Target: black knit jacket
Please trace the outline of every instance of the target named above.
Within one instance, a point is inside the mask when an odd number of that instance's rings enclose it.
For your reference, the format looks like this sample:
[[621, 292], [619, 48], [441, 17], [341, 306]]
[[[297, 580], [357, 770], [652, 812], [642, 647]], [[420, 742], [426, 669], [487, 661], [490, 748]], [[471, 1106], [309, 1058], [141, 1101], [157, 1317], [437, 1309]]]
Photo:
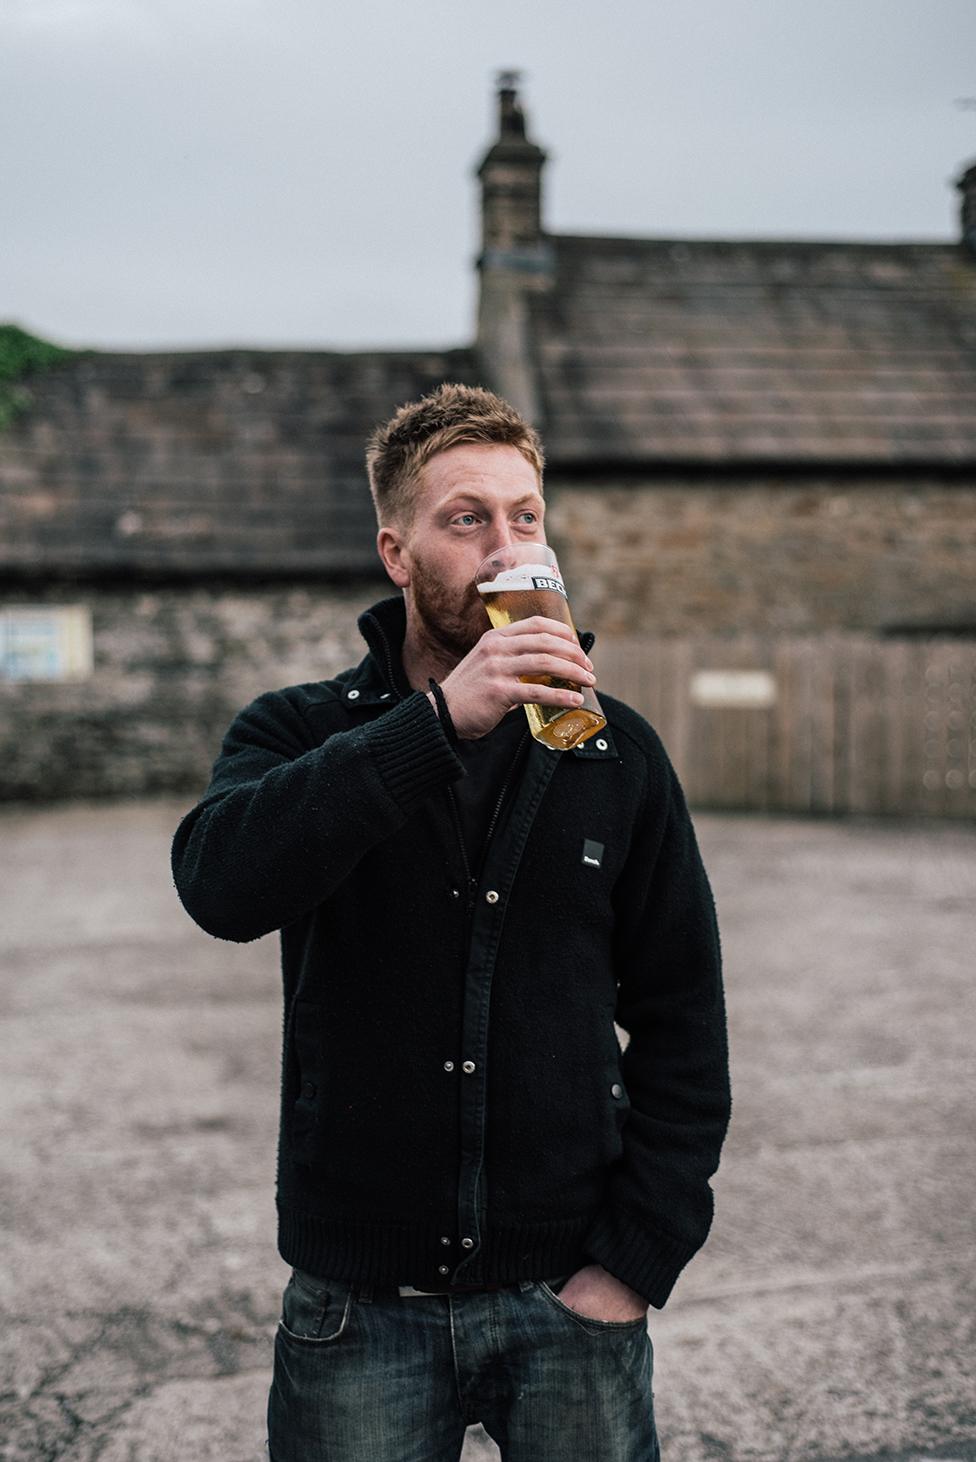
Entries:
[[[728, 1052], [719, 937], [713, 898], [681, 786], [658, 734], [634, 709], [600, 692], [608, 728], [572, 752], [555, 752], [531, 739], [496, 818], [478, 881], [469, 880], [451, 787], [466, 772], [426, 694], [401, 691], [404, 600], [395, 595], [359, 616], [369, 652], [360, 665], [333, 678], [261, 694], [238, 714], [227, 731], [207, 790], [176, 828], [171, 867], [180, 899], [195, 922], [215, 937], [244, 943], [279, 929], [285, 1003], [277, 1189], [280, 1253], [288, 1263], [326, 1277], [437, 1288], [545, 1277], [596, 1262], [662, 1308], [679, 1273], [706, 1239], [713, 1212], [711, 1184], [730, 1117]], [[623, 1052], [613, 1022], [628, 1034]]]

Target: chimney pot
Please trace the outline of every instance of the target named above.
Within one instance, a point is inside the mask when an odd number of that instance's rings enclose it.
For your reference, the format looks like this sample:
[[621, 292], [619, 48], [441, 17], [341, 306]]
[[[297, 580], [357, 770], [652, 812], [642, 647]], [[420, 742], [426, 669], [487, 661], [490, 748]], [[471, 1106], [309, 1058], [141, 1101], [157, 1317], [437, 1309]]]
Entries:
[[956, 181], [955, 186], [962, 195], [962, 199], [960, 207], [961, 239], [963, 245], [972, 256], [976, 257], [976, 162], [967, 168]]

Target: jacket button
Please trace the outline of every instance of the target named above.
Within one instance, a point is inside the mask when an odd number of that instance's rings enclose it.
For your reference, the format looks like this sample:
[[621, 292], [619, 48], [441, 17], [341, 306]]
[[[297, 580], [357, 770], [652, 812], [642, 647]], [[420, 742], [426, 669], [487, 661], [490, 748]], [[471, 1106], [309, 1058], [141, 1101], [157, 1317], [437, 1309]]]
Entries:
[[497, 891], [493, 890], [489, 890], [485, 896], [486, 902], [493, 905], [499, 901], [499, 895]]
[[474, 1240], [469, 1237], [465, 1237], [460, 1241], [463, 1248], [470, 1249], [474, 1247]]
[[596, 748], [602, 751], [606, 751], [608, 748], [608, 742], [602, 738], [598, 738], [595, 743]]
[[360, 693], [357, 689], [353, 689], [347, 692], [347, 698], [350, 700], [355, 700], [359, 698]]
[[620, 1084], [614, 1083], [611, 1087], [611, 1094], [615, 1099], [621, 1097], [622, 1093], [622, 1088]]
[[305, 1081], [302, 1087], [302, 1096], [309, 1101], [315, 1097], [317, 1089], [315, 1083], [309, 1081]]
[[443, 1064], [443, 1068], [446, 1072], [450, 1072], [454, 1070], [454, 1065], [455, 1063], [451, 1060], [446, 1060]]
[[440, 1243], [443, 1245], [450, 1245], [451, 1241], [450, 1236], [442, 1236], [440, 1239]]
[[449, 1270], [449, 1266], [445, 1265], [439, 1265], [438, 1268], [438, 1273], [442, 1275], [446, 1275], [450, 1272]]
[[472, 1074], [475, 1070], [475, 1062], [468, 1060], [462, 1063], [462, 1070], [467, 1074]]

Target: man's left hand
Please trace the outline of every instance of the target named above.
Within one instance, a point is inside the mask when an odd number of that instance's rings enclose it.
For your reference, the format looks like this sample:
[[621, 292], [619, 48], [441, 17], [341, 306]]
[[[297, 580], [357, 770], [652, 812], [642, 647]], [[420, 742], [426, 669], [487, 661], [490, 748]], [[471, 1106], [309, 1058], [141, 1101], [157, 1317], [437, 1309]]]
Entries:
[[605, 1321], [623, 1321], [634, 1320], [646, 1315], [649, 1302], [597, 1263], [584, 1267], [572, 1275], [559, 1290], [559, 1299], [570, 1308], [590, 1318]]

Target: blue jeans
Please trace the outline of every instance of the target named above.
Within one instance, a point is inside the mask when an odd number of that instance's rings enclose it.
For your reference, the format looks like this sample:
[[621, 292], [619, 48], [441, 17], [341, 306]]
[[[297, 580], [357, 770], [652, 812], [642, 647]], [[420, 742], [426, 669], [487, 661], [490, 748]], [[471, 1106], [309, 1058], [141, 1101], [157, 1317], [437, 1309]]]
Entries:
[[480, 1422], [498, 1445], [504, 1462], [660, 1462], [652, 1398], [653, 1352], [646, 1319], [600, 1322], [563, 1305], [557, 1291], [568, 1275], [546, 1281], [524, 1280], [497, 1291], [401, 1297], [399, 1289], [322, 1280], [295, 1270], [284, 1292], [268, 1409], [269, 1450], [272, 1462], [459, 1462], [466, 1426]]

